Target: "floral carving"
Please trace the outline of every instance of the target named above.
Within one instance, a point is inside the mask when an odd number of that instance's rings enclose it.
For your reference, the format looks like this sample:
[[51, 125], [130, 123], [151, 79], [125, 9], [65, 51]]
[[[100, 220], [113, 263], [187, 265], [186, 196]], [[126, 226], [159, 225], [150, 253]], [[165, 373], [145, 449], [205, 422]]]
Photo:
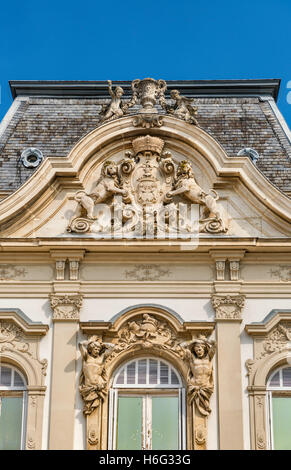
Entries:
[[0, 267], [0, 280], [9, 280], [14, 279], [18, 277], [20, 278], [24, 278], [26, 276], [27, 272], [24, 268], [17, 268], [16, 266], [9, 264], [1, 264]]
[[133, 118], [132, 125], [135, 127], [139, 127], [147, 129], [152, 128], [156, 128], [154, 127], [160, 128], [164, 123], [162, 116], [153, 114], [145, 114], [141, 115], [138, 115]]
[[291, 265], [280, 265], [279, 264], [278, 269], [274, 269], [270, 271], [271, 276], [278, 279], [283, 282], [286, 282], [291, 281]]
[[241, 318], [241, 313], [244, 306], [245, 297], [241, 295], [232, 296], [228, 295], [226, 296], [212, 295], [212, 304], [214, 309], [216, 313], [216, 319], [223, 319], [227, 320], [231, 319], [235, 320]]
[[126, 279], [131, 279], [141, 281], [152, 281], [159, 280], [163, 277], [168, 277], [172, 272], [168, 269], [163, 269], [161, 266], [152, 264], [142, 264], [140, 265], [135, 265], [132, 270], [126, 270], [125, 273]]
[[263, 430], [262, 430], [257, 433], [257, 446], [258, 450], [264, 450], [266, 449], [266, 445], [265, 434]]
[[291, 328], [284, 324], [280, 324], [275, 328], [274, 328], [263, 342], [262, 347], [262, 351], [256, 359], [260, 359], [266, 356], [275, 352], [281, 352], [286, 346], [289, 341], [291, 341]]
[[32, 450], [33, 450], [37, 447], [36, 446], [34, 439], [32, 437], [28, 437], [27, 442], [27, 449]]
[[53, 310], [53, 320], [79, 320], [79, 312], [82, 305], [82, 295], [50, 295], [51, 306]]
[[29, 345], [24, 339], [21, 329], [12, 323], [6, 322], [0, 322], [0, 352], [7, 350], [15, 350], [32, 355]]

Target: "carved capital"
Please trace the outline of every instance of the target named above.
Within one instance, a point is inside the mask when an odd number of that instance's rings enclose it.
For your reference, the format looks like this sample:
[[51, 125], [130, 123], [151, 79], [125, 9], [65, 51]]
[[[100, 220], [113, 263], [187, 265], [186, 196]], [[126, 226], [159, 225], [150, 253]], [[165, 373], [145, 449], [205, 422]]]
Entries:
[[241, 295], [212, 295], [212, 304], [216, 314], [216, 320], [241, 320], [241, 316], [242, 312], [244, 306], [245, 296]]
[[53, 294], [50, 297], [51, 306], [53, 310], [53, 321], [78, 321], [79, 319], [80, 309], [82, 305], [82, 296], [78, 294], [71, 295], [69, 294], [61, 294], [57, 295]]

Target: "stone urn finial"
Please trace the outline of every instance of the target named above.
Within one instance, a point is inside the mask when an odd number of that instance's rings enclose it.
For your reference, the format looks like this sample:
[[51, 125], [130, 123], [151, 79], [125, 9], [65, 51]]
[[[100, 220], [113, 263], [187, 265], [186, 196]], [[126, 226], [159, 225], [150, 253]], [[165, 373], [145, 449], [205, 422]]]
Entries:
[[161, 96], [163, 96], [167, 88], [166, 82], [163, 80], [155, 80], [151, 78], [146, 78], [142, 80], [137, 79], [132, 82], [132, 86], [133, 94], [136, 98], [142, 105], [142, 107], [139, 111], [139, 113], [144, 114], [150, 114], [158, 112], [156, 108], [154, 107]]

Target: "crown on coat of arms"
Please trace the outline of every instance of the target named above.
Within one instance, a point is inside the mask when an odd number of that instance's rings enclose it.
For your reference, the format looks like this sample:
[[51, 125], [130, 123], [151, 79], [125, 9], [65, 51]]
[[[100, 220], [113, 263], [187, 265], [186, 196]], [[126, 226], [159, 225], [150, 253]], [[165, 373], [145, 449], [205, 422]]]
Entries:
[[138, 137], [132, 141], [132, 144], [135, 155], [139, 154], [138, 153], [146, 151], [150, 151], [159, 155], [160, 155], [163, 149], [164, 145], [164, 141], [157, 137], [153, 137], [148, 135], [146, 136]]

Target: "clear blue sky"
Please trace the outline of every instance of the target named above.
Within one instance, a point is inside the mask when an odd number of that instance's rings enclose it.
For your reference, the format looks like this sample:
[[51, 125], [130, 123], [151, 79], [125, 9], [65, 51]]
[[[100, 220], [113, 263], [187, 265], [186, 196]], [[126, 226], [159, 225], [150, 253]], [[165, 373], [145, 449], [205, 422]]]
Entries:
[[291, 0], [246, 0], [239, 2], [231, 0], [139, 0], [112, 1], [84, 0], [41, 0], [2, 2], [0, 39], [1, 57], [0, 67], [1, 93], [0, 120], [12, 102], [7, 80], [129, 80], [148, 76], [165, 79], [223, 79], [282, 78], [278, 106], [291, 127], [291, 104], [287, 103], [287, 82], [291, 80]]

